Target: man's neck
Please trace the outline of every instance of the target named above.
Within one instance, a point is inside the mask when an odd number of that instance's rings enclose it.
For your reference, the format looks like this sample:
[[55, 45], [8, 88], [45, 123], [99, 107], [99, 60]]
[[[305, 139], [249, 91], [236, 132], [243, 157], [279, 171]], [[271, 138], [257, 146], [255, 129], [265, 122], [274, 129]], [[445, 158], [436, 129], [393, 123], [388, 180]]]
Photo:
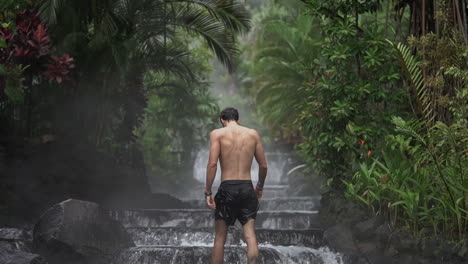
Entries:
[[228, 121], [230, 122], [226, 123], [226, 127], [231, 126], [238, 126], [237, 122], [235, 121]]

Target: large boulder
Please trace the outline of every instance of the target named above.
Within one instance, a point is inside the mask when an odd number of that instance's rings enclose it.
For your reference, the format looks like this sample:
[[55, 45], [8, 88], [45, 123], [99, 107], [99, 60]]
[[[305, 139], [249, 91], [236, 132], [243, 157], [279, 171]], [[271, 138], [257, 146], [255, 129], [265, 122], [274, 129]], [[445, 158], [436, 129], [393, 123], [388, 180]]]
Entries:
[[5, 264], [46, 264], [47, 262], [39, 255], [24, 251], [18, 249], [13, 243], [4, 241], [0, 241], [0, 263]]
[[44, 213], [34, 227], [33, 236], [33, 242], [35, 250], [45, 257], [52, 264], [56, 263], [79, 264], [109, 263], [113, 255], [126, 248], [134, 246], [133, 242], [129, 235], [120, 223], [110, 218], [107, 211], [102, 208], [98, 204], [86, 201], [70, 199], [53, 206]]

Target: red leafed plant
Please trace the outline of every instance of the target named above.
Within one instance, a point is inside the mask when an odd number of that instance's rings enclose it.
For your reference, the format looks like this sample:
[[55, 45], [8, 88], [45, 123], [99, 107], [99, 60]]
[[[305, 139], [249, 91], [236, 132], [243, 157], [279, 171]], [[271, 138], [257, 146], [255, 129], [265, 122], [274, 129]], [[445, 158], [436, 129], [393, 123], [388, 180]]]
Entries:
[[[40, 19], [37, 13], [30, 10], [25, 10], [17, 14], [16, 19], [16, 27], [10, 26], [6, 28], [0, 25], [0, 38], [4, 40], [6, 47], [0, 47], [0, 64], [4, 65], [7, 69], [14, 66], [19, 65], [27, 66], [24, 72], [25, 77], [42, 76], [50, 82], [55, 81], [58, 83], [70, 79], [70, 71], [75, 67], [73, 58], [66, 54], [59, 56], [51, 56], [52, 44], [45, 25]], [[9, 76], [5, 76], [6, 81], [0, 81], [0, 90], [4, 89]]]
[[31, 37], [27, 42], [31, 48], [35, 49], [35, 53], [36, 57], [48, 56], [49, 52], [50, 44], [50, 40], [47, 34], [47, 31], [41, 23], [33, 33]]
[[16, 25], [16, 32], [7, 47], [13, 47], [15, 51], [13, 59], [18, 62], [27, 64], [33, 66], [30, 68], [34, 69], [36, 65], [40, 66], [45, 63], [50, 59], [50, 51], [51, 45], [49, 36], [48, 36], [46, 27], [40, 20], [36, 13], [29, 11], [23, 11], [17, 14]]
[[55, 61], [52, 63], [48, 64], [47, 70], [43, 73], [44, 77], [50, 82], [55, 80], [56, 82], [60, 84], [63, 80], [69, 80], [69, 75], [70, 71], [76, 66], [73, 63], [74, 59], [67, 54], [65, 54], [59, 57], [57, 56], [51, 58]]

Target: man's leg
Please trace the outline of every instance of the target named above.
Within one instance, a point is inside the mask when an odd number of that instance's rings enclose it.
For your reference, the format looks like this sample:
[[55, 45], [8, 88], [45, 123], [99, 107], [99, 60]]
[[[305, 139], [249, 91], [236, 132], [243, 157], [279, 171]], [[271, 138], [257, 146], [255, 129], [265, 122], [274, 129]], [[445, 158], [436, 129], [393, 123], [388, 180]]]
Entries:
[[215, 221], [215, 235], [214, 246], [212, 252], [212, 264], [221, 264], [223, 263], [224, 253], [224, 247], [226, 240], [228, 230], [228, 226], [225, 222], [224, 220], [220, 219]]
[[258, 247], [255, 230], [255, 220], [253, 219], [249, 219], [243, 226], [243, 232], [244, 238], [247, 244], [247, 254], [248, 264], [256, 264], [258, 261], [259, 252]]

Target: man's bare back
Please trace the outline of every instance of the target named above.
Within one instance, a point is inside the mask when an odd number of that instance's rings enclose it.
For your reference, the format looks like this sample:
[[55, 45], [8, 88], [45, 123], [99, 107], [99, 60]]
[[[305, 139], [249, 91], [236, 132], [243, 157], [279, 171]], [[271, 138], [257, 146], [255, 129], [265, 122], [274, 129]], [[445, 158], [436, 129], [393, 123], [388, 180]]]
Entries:
[[[210, 151], [207, 169], [207, 173], [206, 192], [211, 191], [211, 187], [216, 173], [218, 160], [219, 159], [221, 167], [221, 181], [230, 180], [251, 180], [250, 172], [252, 163], [254, 156], [259, 166], [259, 177], [258, 182], [263, 185], [266, 176], [267, 164], [259, 134], [256, 130], [241, 126], [235, 121], [226, 122], [225, 127], [213, 130], [210, 135]], [[259, 200], [261, 197], [261, 190], [256, 192]], [[214, 203], [211, 207], [214, 209]]]
[[220, 153], [219, 157], [221, 168], [221, 181], [228, 180], [251, 180], [250, 170], [255, 153], [262, 153], [259, 135], [256, 131], [233, 123], [223, 128], [213, 131], [215, 140], [218, 140], [220, 147]]
[[[267, 165], [259, 134], [255, 130], [239, 125], [238, 112], [233, 108], [227, 108], [221, 112], [220, 118], [223, 128], [213, 130], [210, 135], [210, 151], [207, 169], [205, 196], [207, 204], [210, 208], [215, 209], [215, 228], [216, 232], [212, 256], [212, 264], [219, 264], [223, 262], [224, 246], [229, 226], [234, 224], [237, 219], [242, 224], [244, 237], [247, 244], [247, 264], [253, 264], [257, 263], [259, 253], [255, 231], [255, 221], [267, 172]], [[221, 166], [221, 183], [214, 199], [211, 190], [216, 174], [218, 159]], [[254, 156], [259, 165], [258, 182], [254, 190], [250, 173], [252, 163]]]

